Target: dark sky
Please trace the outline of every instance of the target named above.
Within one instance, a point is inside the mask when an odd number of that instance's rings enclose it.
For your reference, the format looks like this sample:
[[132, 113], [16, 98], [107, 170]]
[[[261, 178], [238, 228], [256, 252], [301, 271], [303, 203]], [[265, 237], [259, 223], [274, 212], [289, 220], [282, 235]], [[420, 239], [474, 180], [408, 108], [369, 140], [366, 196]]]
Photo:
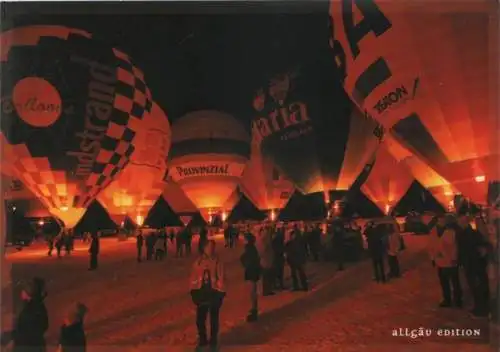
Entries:
[[60, 24], [83, 29], [131, 55], [139, 67], [145, 71], [146, 78], [155, 99], [166, 111], [170, 119], [174, 120], [189, 111], [204, 108], [213, 108], [227, 111], [243, 121], [249, 121], [253, 91], [275, 71], [303, 61], [313, 62], [321, 56], [328, 43], [328, 2], [292, 2], [288, 3], [270, 4], [232, 4], [220, 3], [216, 6], [210, 3], [202, 5], [190, 2], [180, 3], [115, 3], [79, 4], [41, 3], [29, 5], [21, 4], [3, 4], [2, 30], [22, 25], [35, 24]]

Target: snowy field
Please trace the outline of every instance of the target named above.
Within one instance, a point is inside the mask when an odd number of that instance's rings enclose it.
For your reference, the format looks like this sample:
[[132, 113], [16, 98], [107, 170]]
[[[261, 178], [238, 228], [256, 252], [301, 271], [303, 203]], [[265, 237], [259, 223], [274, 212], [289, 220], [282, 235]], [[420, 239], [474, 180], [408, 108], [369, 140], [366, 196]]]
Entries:
[[[260, 321], [255, 324], [246, 324], [245, 319], [249, 306], [248, 294], [238, 258], [242, 250], [242, 243], [235, 249], [225, 249], [220, 239], [217, 249], [226, 267], [227, 296], [221, 312], [220, 351], [411, 351], [415, 350], [436, 351], [488, 351], [496, 348], [489, 343], [499, 340], [486, 320], [472, 320], [464, 310], [437, 309], [440, 295], [438, 280], [425, 251], [427, 236], [406, 236], [407, 248], [400, 259], [404, 277], [382, 286], [372, 281], [371, 264], [367, 261], [349, 264], [345, 271], [337, 272], [335, 263], [308, 263], [307, 272], [310, 278], [312, 290], [306, 293], [283, 292], [271, 297], [260, 298]], [[100, 267], [96, 272], [88, 271], [88, 255], [84, 244], [77, 242], [76, 250], [71, 256], [60, 258], [47, 256], [45, 247], [35, 246], [7, 255], [12, 267], [16, 296], [22, 281], [37, 275], [46, 279], [48, 294], [46, 301], [50, 317], [50, 326], [46, 339], [51, 346], [48, 351], [54, 351], [59, 327], [67, 311], [79, 300], [89, 307], [86, 328], [89, 346], [88, 351], [193, 351], [196, 342], [195, 313], [188, 290], [188, 277], [195, 254], [188, 258], [174, 258], [170, 242], [168, 258], [161, 262], [136, 262], [135, 239], [122, 242], [110, 237], [101, 241]], [[437, 336], [439, 329], [479, 329], [480, 337], [451, 337]], [[393, 329], [417, 329], [421, 327], [433, 330], [433, 336], [412, 338], [403, 336], [393, 336]], [[11, 300], [5, 291], [2, 297], [2, 327], [9, 325], [9, 311], [18, 309], [17, 299]], [[463, 280], [466, 297], [465, 303], [470, 305], [470, 298]]]

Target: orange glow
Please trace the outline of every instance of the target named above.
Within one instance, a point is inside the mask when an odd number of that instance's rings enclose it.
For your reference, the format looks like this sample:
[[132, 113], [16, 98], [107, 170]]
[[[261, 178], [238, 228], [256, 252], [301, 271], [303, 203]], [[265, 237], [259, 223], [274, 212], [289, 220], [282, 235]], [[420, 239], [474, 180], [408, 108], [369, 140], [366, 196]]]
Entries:
[[50, 213], [63, 221], [66, 228], [73, 228], [78, 223], [85, 213], [87, 209], [83, 208], [64, 207], [65, 210], [61, 209], [49, 208]]
[[154, 102], [151, 114], [146, 114], [135, 138], [135, 150], [131, 157], [130, 163], [124, 169], [117, 179], [101, 192], [97, 198], [118, 225], [122, 221], [119, 215], [126, 214], [134, 222], [141, 216], [147, 214], [163, 191], [164, 185], [163, 179], [166, 169], [166, 159], [170, 146], [170, 140], [171, 132], [167, 117], [158, 105]]
[[367, 179], [361, 187], [361, 191], [382, 211], [388, 215], [391, 207], [396, 205], [399, 201], [406, 193], [413, 182], [414, 178], [404, 161], [400, 162], [392, 155], [389, 150], [390, 144], [384, 141], [377, 152], [375, 162]]
[[[458, 190], [474, 202], [484, 204], [486, 200], [488, 182], [475, 180], [479, 174], [489, 181], [499, 180], [500, 129], [498, 104], [499, 86], [493, 77], [498, 77], [498, 44], [499, 40], [498, 19], [490, 13], [496, 13], [495, 2], [487, 1], [464, 1], [450, 6], [435, 1], [430, 7], [416, 1], [378, 1], [378, 30], [374, 30], [375, 22], [365, 18], [366, 30], [361, 37], [357, 38], [355, 49], [350, 45], [347, 21], [351, 19], [344, 6], [352, 6], [355, 14], [359, 15], [358, 6], [353, 0], [347, 2], [332, 0], [330, 6], [335, 44], [342, 47], [345, 53], [343, 65], [346, 69], [344, 89], [361, 108], [376, 119], [416, 156], [443, 177]], [[357, 79], [370, 76], [367, 70], [376, 62], [387, 68], [391, 78], [380, 82], [369, 91], [361, 92], [355, 88], [362, 86]], [[355, 18], [354, 23], [361, 23], [362, 18]]]
[[135, 221], [138, 226], [142, 226], [144, 222], [144, 217], [140, 215], [138, 215], [135, 217]]
[[38, 223], [39, 226], [44, 226], [45, 222], [43, 220], [39, 220]]
[[223, 222], [226, 221], [227, 217], [227, 212], [225, 211], [223, 211], [221, 215], [221, 218]]
[[276, 211], [275, 213], [274, 209], [270, 211], [270, 217], [271, 221], [275, 221], [276, 219]]

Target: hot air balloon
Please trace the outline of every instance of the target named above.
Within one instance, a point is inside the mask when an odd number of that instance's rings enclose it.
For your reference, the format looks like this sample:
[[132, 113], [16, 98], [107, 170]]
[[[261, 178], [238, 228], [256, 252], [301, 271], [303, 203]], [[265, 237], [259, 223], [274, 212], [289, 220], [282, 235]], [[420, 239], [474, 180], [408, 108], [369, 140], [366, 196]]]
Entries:
[[164, 185], [163, 180], [166, 170], [166, 160], [170, 144], [170, 126], [166, 115], [158, 105], [154, 103], [150, 113], [145, 114], [141, 125], [136, 134], [135, 141], [135, 150], [131, 156], [130, 161], [119, 177], [98, 195], [98, 200], [108, 212], [115, 223], [119, 226], [127, 216], [138, 225], [142, 225], [149, 211], [163, 191]]
[[404, 163], [397, 160], [390, 154], [385, 143], [382, 144], [377, 153], [375, 162], [368, 177], [361, 187], [361, 191], [373, 202], [377, 205], [380, 210], [388, 215], [406, 193], [413, 182], [414, 178]]
[[386, 135], [384, 141], [384, 145], [395, 160], [400, 164], [405, 165], [415, 179], [433, 195], [434, 197], [445, 209], [454, 210], [454, 196], [460, 193], [450, 182], [421, 160], [402, 145], [396, 140], [389, 135]]
[[324, 71], [323, 65], [303, 65], [296, 69], [277, 74], [263, 87], [257, 91], [253, 104], [255, 111], [254, 130], [259, 135], [253, 138], [262, 139], [261, 150], [264, 157], [269, 159], [294, 185], [301, 193], [327, 192], [331, 190], [345, 190], [349, 189], [374, 153], [379, 143], [380, 131], [378, 124], [373, 120], [366, 118], [351, 102], [335, 79], [332, 69]]
[[4, 199], [10, 203], [14, 207], [16, 207], [16, 211], [20, 211], [26, 218], [50, 218], [52, 216], [46, 207], [21, 181], [11, 177], [6, 176], [2, 176], [2, 191]]
[[[281, 209], [283, 209], [294, 192], [293, 183], [284, 177], [276, 168], [270, 160], [263, 157], [260, 148], [260, 140], [253, 137], [251, 148], [251, 156], [243, 175], [240, 186], [242, 191], [255, 206], [260, 210], [268, 213], [268, 217], [272, 220], [276, 219]], [[255, 132], [253, 136], [259, 136]]]
[[241, 178], [250, 153], [249, 136], [241, 124], [230, 115], [219, 111], [203, 110], [189, 113], [172, 124], [172, 144], [169, 156], [168, 177], [179, 185], [188, 198], [196, 205], [203, 217], [208, 220], [209, 214], [223, 212], [225, 203], [236, 189]]
[[186, 226], [190, 223], [192, 219], [199, 211], [193, 203], [185, 194], [179, 185], [171, 180], [166, 180], [162, 194], [164, 199], [175, 213], [178, 215], [182, 223]]
[[343, 83], [346, 91], [365, 112], [380, 122], [403, 144], [473, 201], [482, 203], [486, 201], [488, 183], [499, 179], [498, 162], [500, 127], [498, 120], [498, 85], [492, 77], [498, 77], [498, 15], [495, 2], [486, 0], [459, 2], [441, 2], [357, 0], [331, 1], [330, 11], [333, 22], [333, 33], [331, 44], [336, 54], [335, 62], [344, 79]]
[[46, 205], [50, 212], [62, 220], [67, 227], [74, 227], [91, 201], [116, 177], [127, 163], [134, 149], [134, 137], [141, 125], [144, 114], [151, 109], [151, 94], [145, 83], [143, 74], [132, 62], [129, 56], [118, 50], [101, 45], [91, 34], [80, 30], [57, 26], [30, 26], [11, 30], [1, 34], [2, 103], [1, 138], [3, 157], [13, 168], [18, 178]]

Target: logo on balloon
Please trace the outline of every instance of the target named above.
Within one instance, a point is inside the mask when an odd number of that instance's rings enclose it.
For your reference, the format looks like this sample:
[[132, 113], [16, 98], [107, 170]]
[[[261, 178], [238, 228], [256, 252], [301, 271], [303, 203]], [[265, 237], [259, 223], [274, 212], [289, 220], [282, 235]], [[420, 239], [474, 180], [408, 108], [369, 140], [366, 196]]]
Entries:
[[409, 100], [414, 100], [419, 83], [419, 79], [420, 78], [416, 77], [413, 83], [412, 91], [409, 92], [406, 86], [402, 85], [391, 91], [383, 96], [373, 107], [381, 116], [392, 107], [399, 104]]
[[2, 97], [2, 113], [6, 114], [10, 114], [16, 111], [17, 115], [25, 122], [30, 125], [36, 127], [47, 127], [56, 122], [59, 118], [63, 109], [60, 95], [56, 88], [50, 83], [44, 79], [37, 77], [26, 77], [17, 82], [13, 89], [12, 96], [6, 97]]

